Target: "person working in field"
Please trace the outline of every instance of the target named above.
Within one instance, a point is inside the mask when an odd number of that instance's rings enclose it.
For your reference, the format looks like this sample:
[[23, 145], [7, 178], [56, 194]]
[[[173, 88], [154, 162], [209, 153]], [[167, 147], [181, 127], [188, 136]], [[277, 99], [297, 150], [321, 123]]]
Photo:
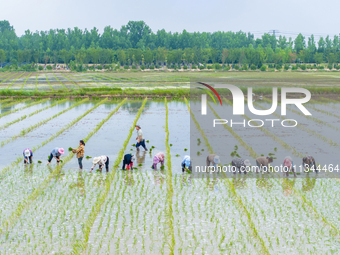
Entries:
[[154, 156], [153, 161], [152, 169], [157, 169], [157, 164], [160, 163], [161, 163], [161, 166], [165, 166], [164, 165], [165, 158], [164, 153], [160, 152], [158, 153]]
[[33, 154], [32, 150], [28, 148], [27, 148], [23, 151], [24, 159], [24, 164], [28, 164], [28, 163], [32, 164]]
[[273, 158], [271, 157], [259, 157], [256, 159], [256, 163], [259, 170], [263, 170], [262, 169], [265, 171], [268, 171], [268, 164], [273, 162]]
[[128, 171], [131, 167], [131, 171], [133, 168], [133, 163], [135, 160], [135, 159], [134, 155], [129, 154], [125, 154], [127, 155], [124, 155], [123, 162], [122, 170], [125, 170], [125, 165], [127, 168]]
[[292, 171], [294, 173], [294, 177], [296, 177], [296, 174], [294, 164], [292, 158], [289, 156], [288, 156], [284, 159], [283, 163], [284, 169], [283, 176], [287, 176], [287, 177], [289, 176], [289, 172]]
[[191, 159], [189, 155], [185, 155], [181, 163], [182, 168], [182, 172], [188, 171], [192, 171], [192, 164]]
[[303, 162], [303, 166], [305, 170], [311, 170], [313, 171], [314, 169], [317, 174], [318, 172], [317, 167], [315, 161], [315, 160], [312, 156], [308, 155], [309, 156], [305, 156], [302, 160]]
[[135, 128], [136, 126], [137, 134], [137, 139], [136, 137], [137, 142], [136, 147], [138, 152], [140, 146], [142, 146], [145, 150], [145, 151], [149, 150], [146, 148], [145, 141], [142, 130], [141, 129], [140, 125], [136, 125]]
[[219, 163], [220, 163], [220, 159], [219, 156], [218, 156], [215, 154], [212, 154], [208, 155], [208, 156], [206, 160], [206, 163], [208, 167], [212, 164], [216, 169]]
[[246, 160], [241, 158], [234, 158], [231, 163], [233, 168], [233, 172], [235, 175], [237, 171], [242, 172], [245, 174], [247, 174], [246, 168], [251, 166], [251, 164], [249, 160], [247, 158]]
[[90, 171], [91, 173], [92, 171], [95, 167], [98, 164], [100, 172], [103, 168], [105, 164], [106, 170], [106, 172], [109, 172], [109, 157], [107, 156], [100, 156], [98, 157], [94, 157], [93, 160], [93, 165]]
[[78, 149], [73, 149], [72, 151], [73, 153], [77, 153], [77, 157], [79, 166], [79, 169], [82, 170], [83, 168], [82, 161], [84, 156], [85, 148], [85, 142], [82, 140], [79, 141], [79, 145]]
[[55, 158], [57, 160], [57, 164], [59, 164], [61, 155], [64, 155], [64, 149], [62, 148], [55, 147], [57, 148], [54, 148], [50, 154], [47, 165], [49, 165], [53, 158]]

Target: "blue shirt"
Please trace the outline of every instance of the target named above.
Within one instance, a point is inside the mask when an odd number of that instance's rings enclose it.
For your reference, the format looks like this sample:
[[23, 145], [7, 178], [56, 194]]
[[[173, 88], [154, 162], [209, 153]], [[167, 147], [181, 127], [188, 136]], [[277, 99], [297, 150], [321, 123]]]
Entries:
[[62, 155], [58, 152], [59, 148], [57, 147], [53, 149], [51, 153], [53, 156], [54, 157], [56, 157]]

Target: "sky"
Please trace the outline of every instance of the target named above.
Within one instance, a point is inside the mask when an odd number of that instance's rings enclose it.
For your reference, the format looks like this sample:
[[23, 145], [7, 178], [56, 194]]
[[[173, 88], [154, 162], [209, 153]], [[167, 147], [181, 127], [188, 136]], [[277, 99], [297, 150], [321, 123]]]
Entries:
[[97, 27], [101, 33], [106, 25], [119, 29], [130, 20], [144, 20], [154, 33], [160, 29], [179, 33], [185, 29], [189, 32], [239, 31], [250, 32], [257, 37], [268, 31], [276, 30], [276, 35], [283, 35], [294, 38], [300, 32], [307, 37], [313, 33], [317, 37], [329, 34], [332, 38], [340, 33], [339, 20], [340, 0], [329, 0], [325, 2], [314, 0], [287, 0], [283, 1], [265, 0], [212, 0], [208, 1], [198, 0], [181, 0], [152, 0], [148, 1], [134, 0], [123, 0], [118, 1], [108, 0], [15, 0], [6, 1], [2, 0], [0, 4], [0, 20], [8, 20], [14, 28], [18, 36], [23, 35], [25, 30], [37, 31], [61, 28], [78, 27], [82, 29]]

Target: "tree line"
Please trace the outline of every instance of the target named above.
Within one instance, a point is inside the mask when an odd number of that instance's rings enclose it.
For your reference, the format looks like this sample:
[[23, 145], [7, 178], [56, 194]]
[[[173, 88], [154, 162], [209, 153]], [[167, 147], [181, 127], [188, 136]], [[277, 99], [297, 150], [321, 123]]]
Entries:
[[193, 65], [214, 63], [227, 64], [254, 65], [259, 68], [265, 63], [272, 63], [276, 65], [282, 65], [288, 63], [327, 63], [332, 65], [340, 62], [340, 47], [339, 36], [321, 38], [316, 42], [313, 35], [306, 39], [301, 33], [294, 40], [281, 35], [277, 38], [273, 35], [266, 33], [255, 39], [253, 34], [241, 32], [198, 32], [190, 33], [185, 30], [181, 33], [167, 32], [163, 29], [154, 33], [144, 21], [130, 21], [119, 30], [107, 26], [101, 35], [96, 28], [82, 30], [76, 27], [72, 29], [51, 29], [47, 31], [39, 31], [33, 32], [26, 30], [24, 35], [18, 37], [8, 21], [0, 21], [0, 65], [2, 66], [6, 63], [17, 65], [24, 63], [63, 63], [67, 65], [71, 63], [82, 64], [104, 64], [118, 63], [122, 65], [162, 65]]

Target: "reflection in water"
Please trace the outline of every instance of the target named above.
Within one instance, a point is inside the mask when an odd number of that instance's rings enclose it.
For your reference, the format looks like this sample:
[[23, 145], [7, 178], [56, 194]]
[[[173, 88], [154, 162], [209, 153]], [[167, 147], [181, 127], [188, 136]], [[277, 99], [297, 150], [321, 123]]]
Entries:
[[137, 151], [136, 153], [137, 165], [140, 164], [144, 164], [145, 161], [146, 151], [142, 151], [144, 152]]
[[193, 175], [184, 173], [183, 175], [182, 173], [182, 185], [185, 186], [191, 186], [192, 182], [191, 176]]
[[84, 196], [85, 192], [85, 181], [82, 174], [82, 171], [81, 170], [78, 172], [77, 183], [70, 184], [70, 186], [68, 186], [72, 189], [73, 188], [78, 188], [79, 191], [81, 196]]
[[315, 186], [316, 182], [316, 178], [311, 178], [307, 177], [309, 178], [305, 178], [303, 183], [302, 184], [302, 191], [307, 192], [313, 190], [313, 189]]
[[256, 185], [258, 188], [270, 190], [273, 186], [273, 184], [269, 179], [264, 177], [265, 178], [258, 178], [256, 181]]
[[157, 185], [161, 185], [163, 184], [165, 179], [165, 175], [161, 172], [165, 172], [163, 171], [159, 171], [155, 170], [153, 171], [154, 177], [154, 183], [157, 187]]
[[215, 178], [211, 180], [209, 179], [211, 178], [207, 178], [208, 190], [211, 191], [216, 191], [216, 193], [219, 189], [217, 184], [219, 183], [219, 179]]
[[293, 188], [295, 185], [296, 178], [295, 180], [295, 178], [291, 180], [289, 179], [284, 178], [283, 180], [282, 178], [282, 184], [283, 192], [284, 196], [290, 196], [293, 192]]
[[53, 173], [53, 179], [54, 178], [56, 182], [58, 181], [62, 181], [65, 175], [65, 171], [64, 173], [63, 168], [58, 165], [57, 166], [56, 171], [54, 173], [53, 172], [53, 170], [51, 166], [49, 165], [47, 165], [48, 170], [49, 168], [50, 173], [51, 173]]
[[234, 181], [232, 181], [235, 188], [236, 189], [246, 189], [247, 187], [247, 182], [246, 184], [247, 177], [245, 176], [243, 176], [239, 178], [238, 177], [234, 178], [231, 179]]
[[29, 182], [33, 176], [33, 164], [24, 164], [24, 170], [25, 176], [28, 181]]
[[[128, 103], [122, 105], [121, 108], [128, 111], [131, 114], [136, 114], [139, 110], [143, 103], [143, 101], [137, 101]], [[144, 107], [142, 112], [148, 110], [151, 103], [150, 101], [147, 101]]]
[[132, 171], [127, 171], [122, 174], [126, 175], [124, 177], [124, 184], [128, 186], [133, 186], [135, 185], [134, 172]]

